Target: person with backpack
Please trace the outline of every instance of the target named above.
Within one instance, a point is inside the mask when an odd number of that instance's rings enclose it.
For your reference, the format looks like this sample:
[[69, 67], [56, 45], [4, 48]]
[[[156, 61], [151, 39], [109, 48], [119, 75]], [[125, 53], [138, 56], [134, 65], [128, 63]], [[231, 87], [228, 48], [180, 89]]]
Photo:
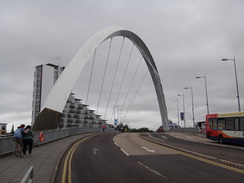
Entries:
[[15, 140], [15, 156], [18, 157], [22, 157], [23, 140], [23, 134], [25, 130], [24, 129], [25, 125], [23, 124], [17, 128], [14, 133], [13, 140], [14, 142]]
[[29, 156], [31, 156], [31, 154], [33, 146], [33, 140], [34, 136], [32, 130], [31, 131], [31, 126], [29, 125], [27, 125], [26, 129], [25, 127], [25, 132], [23, 134], [23, 145], [24, 143], [23, 148], [23, 155], [25, 158], [27, 147], [28, 145], [29, 152]]

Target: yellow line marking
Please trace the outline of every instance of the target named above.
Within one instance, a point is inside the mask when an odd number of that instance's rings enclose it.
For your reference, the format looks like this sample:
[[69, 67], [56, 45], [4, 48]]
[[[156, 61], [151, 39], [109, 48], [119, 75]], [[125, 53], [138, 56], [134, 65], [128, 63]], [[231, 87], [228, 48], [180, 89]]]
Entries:
[[68, 174], [67, 179], [68, 179], [68, 183], [71, 183], [72, 182], [71, 171], [71, 165], [73, 154], [79, 144], [84, 141], [96, 135], [98, 134], [96, 134], [94, 135], [92, 135], [88, 137], [86, 137], [76, 142], [69, 151], [65, 159], [63, 171], [62, 177], [62, 181], [60, 182], [65, 183], [66, 181], [66, 174]]

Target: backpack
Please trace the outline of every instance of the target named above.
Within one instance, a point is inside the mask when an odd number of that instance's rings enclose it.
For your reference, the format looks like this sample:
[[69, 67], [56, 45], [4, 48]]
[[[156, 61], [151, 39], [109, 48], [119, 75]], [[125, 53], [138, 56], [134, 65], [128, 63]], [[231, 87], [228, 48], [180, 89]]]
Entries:
[[22, 136], [22, 130], [19, 128], [15, 130], [14, 135], [13, 137], [16, 138], [21, 138]]

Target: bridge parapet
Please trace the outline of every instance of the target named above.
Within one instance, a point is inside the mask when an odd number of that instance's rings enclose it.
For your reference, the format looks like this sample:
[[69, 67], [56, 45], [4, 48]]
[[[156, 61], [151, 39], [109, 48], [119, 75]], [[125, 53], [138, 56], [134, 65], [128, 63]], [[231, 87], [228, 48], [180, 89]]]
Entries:
[[[76, 128], [58, 129], [54, 130], [36, 131], [34, 133], [34, 145], [37, 146], [42, 144], [49, 143], [53, 141], [61, 139], [70, 136], [85, 133], [97, 133], [102, 131], [102, 129], [101, 128], [89, 127], [87, 128]], [[13, 142], [13, 138], [12, 136], [10, 137], [6, 137], [0, 138], [0, 157], [6, 156], [12, 154], [14, 154], [13, 153], [15, 149], [15, 143]], [[39, 138], [40, 132], [42, 132], [44, 137], [44, 141], [42, 142], [40, 142]], [[111, 128], [106, 128], [106, 132], [119, 132], [112, 128]]]

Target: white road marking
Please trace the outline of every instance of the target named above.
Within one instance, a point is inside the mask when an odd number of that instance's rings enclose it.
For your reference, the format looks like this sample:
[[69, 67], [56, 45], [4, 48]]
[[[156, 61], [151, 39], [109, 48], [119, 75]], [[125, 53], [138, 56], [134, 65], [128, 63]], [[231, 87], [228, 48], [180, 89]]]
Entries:
[[162, 136], [162, 138], [167, 139], [167, 137], [166, 136]]
[[127, 154], [123, 149], [119, 149], [127, 156], [129, 156], [128, 152]]
[[116, 142], [114, 140], [114, 144], [117, 146], [118, 146]]
[[155, 150], [151, 150], [143, 146], [140, 148], [142, 148], [149, 152], [154, 153], [155, 153]]
[[94, 154], [95, 156], [96, 154], [96, 152], [100, 149], [93, 148]]
[[163, 175], [156, 171], [147, 166], [142, 163], [138, 161], [137, 163], [147, 169], [153, 172], [159, 176], [165, 177]]
[[173, 136], [173, 137], [181, 139], [182, 137], [177, 136]]

